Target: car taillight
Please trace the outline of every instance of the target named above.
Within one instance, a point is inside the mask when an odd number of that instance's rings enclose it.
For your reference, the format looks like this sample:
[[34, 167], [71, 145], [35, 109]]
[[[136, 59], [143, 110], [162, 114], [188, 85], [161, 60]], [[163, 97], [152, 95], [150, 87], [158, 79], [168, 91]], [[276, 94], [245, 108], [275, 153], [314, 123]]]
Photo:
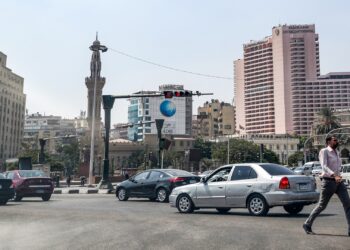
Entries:
[[169, 181], [175, 183], [176, 182], [180, 182], [185, 181], [185, 178], [179, 177], [172, 177], [174, 178], [170, 178]]
[[290, 187], [289, 179], [287, 177], [283, 177], [280, 181], [279, 185], [279, 189], [289, 189]]

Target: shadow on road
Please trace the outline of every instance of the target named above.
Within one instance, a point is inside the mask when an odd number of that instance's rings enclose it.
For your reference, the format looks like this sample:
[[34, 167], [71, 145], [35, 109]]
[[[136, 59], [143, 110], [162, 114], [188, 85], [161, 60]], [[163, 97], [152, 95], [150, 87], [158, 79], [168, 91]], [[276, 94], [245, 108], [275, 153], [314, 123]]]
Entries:
[[348, 237], [349, 239], [349, 236], [347, 235], [334, 234], [320, 233], [314, 233], [315, 236], [326, 236], [341, 237]]
[[[227, 214], [221, 214], [215, 211], [196, 211], [192, 214], [194, 215], [197, 214], [201, 214], [201, 215], [205, 214], [210, 215], [210, 214], [214, 215], [227, 216], [239, 216], [254, 217], [251, 215], [247, 212], [234, 212], [234, 211], [226, 213]], [[304, 214], [290, 215], [286, 213], [270, 213], [265, 216], [260, 216], [260, 218], [269, 217], [277, 217], [294, 218], [306, 218], [310, 215], [308, 214]], [[320, 214], [319, 217], [322, 217], [335, 216], [335, 214], [331, 214], [323, 213], [325, 214]]]

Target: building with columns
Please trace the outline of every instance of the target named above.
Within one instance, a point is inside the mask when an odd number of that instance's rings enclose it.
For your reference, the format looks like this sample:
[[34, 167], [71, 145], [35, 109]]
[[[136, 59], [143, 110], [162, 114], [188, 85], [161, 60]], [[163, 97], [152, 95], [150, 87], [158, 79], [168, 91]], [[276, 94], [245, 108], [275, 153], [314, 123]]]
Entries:
[[6, 159], [15, 158], [20, 150], [20, 146], [23, 135], [26, 98], [26, 96], [23, 91], [24, 82], [24, 78], [14, 73], [6, 66], [7, 57], [4, 53], [0, 52], [0, 172]]

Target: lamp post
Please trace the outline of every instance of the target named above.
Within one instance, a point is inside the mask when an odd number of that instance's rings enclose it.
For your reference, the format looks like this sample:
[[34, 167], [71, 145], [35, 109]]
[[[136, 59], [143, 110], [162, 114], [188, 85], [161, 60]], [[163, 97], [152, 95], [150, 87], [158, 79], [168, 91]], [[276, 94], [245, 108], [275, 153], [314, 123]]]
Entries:
[[158, 139], [158, 147], [159, 145], [158, 152], [158, 168], [159, 168], [163, 167], [161, 163], [161, 153], [162, 149], [161, 142], [161, 131], [164, 123], [164, 119], [155, 119], [157, 131]]

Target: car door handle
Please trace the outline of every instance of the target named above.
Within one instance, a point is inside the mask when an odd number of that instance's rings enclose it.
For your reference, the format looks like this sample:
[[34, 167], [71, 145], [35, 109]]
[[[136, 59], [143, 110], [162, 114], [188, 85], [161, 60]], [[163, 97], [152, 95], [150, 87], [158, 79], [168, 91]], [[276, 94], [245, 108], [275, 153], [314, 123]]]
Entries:
[[220, 186], [218, 188], [222, 189], [224, 187]]
[[249, 187], [253, 186], [250, 184], [245, 185], [248, 187]]

